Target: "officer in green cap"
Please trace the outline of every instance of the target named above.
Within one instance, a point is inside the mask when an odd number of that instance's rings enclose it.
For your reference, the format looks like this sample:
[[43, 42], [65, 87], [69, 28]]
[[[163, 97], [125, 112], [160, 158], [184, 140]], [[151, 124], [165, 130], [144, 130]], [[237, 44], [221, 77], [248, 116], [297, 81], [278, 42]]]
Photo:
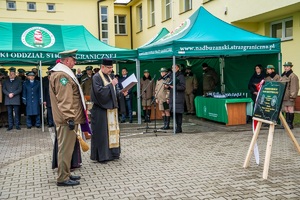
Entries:
[[169, 105], [167, 102], [169, 99], [169, 91], [168, 89], [164, 87], [164, 83], [169, 83], [171, 79], [170, 76], [171, 72], [168, 73], [168, 69], [163, 67], [159, 70], [161, 76], [160, 77], [156, 83], [155, 91], [156, 103], [158, 104], [158, 108], [161, 112], [161, 113], [164, 123], [163, 127], [160, 127], [165, 130], [170, 129], [170, 125], [169, 127], [170, 121], [170, 112]]
[[155, 84], [153, 80], [152, 82], [152, 79], [148, 69], [144, 69], [144, 74], [140, 81], [140, 86], [142, 98], [142, 102], [144, 117], [144, 122], [152, 122], [150, 121], [151, 111], [151, 102], [154, 97], [155, 93]]
[[24, 69], [20, 68], [16, 71], [18, 71], [18, 76], [16, 76], [22, 80], [22, 82], [26, 80], [25, 71]]
[[293, 124], [294, 118], [294, 111], [295, 101], [298, 95], [299, 87], [299, 81], [298, 76], [294, 73], [292, 69], [293, 65], [292, 62], [286, 62], [283, 64], [284, 68], [284, 72], [281, 76], [280, 82], [281, 81], [286, 82], [287, 84], [282, 105], [282, 107], [286, 113], [286, 120], [288, 125], [290, 129], [293, 129], [294, 128]]
[[92, 82], [93, 70], [92, 72], [93, 67], [92, 66], [88, 66], [84, 69], [86, 69], [86, 75], [82, 78], [81, 82], [81, 86], [84, 94], [86, 96], [90, 97], [91, 86]]
[[275, 71], [275, 67], [273, 65], [269, 64], [268, 66], [267, 64], [266, 70], [266, 74], [265, 81], [280, 81], [280, 77]]
[[191, 66], [187, 66], [185, 70], [184, 76], [185, 76], [186, 85], [185, 94], [185, 101], [187, 109], [187, 115], [194, 115], [195, 113], [194, 99], [198, 88], [198, 81], [196, 77], [192, 72], [191, 70]]

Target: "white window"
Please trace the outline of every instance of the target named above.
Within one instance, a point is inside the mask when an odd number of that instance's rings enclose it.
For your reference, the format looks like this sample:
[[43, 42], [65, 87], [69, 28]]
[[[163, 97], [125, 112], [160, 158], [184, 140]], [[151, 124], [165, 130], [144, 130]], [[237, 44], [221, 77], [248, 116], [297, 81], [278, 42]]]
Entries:
[[183, 5], [184, 3], [183, 8], [183, 12], [187, 11], [192, 9], [192, 0], [183, 0]]
[[165, 0], [165, 20], [170, 19], [172, 14], [171, 11], [171, 0]]
[[55, 12], [55, 4], [53, 3], [47, 3], [47, 11], [50, 12]]
[[138, 17], [137, 15], [138, 23], [138, 30], [139, 32], [143, 30], [143, 17], [142, 13], [143, 15], [142, 10], [142, 5], [141, 5], [137, 7], [137, 13]]
[[155, 4], [154, 0], [149, 0], [149, 8], [150, 6], [149, 15], [150, 15], [149, 18], [150, 21], [149, 22], [150, 27], [154, 26], [155, 24]]
[[271, 37], [277, 38], [281, 38], [282, 41], [286, 40], [290, 40], [293, 39], [293, 19], [291, 18], [287, 18], [289, 19], [286, 19], [278, 21], [271, 23]]
[[120, 35], [125, 35], [126, 33], [126, 16], [124, 15], [115, 15], [115, 34]]
[[7, 10], [16, 10], [16, 2], [14, 1], [7, 1]]
[[104, 43], [108, 43], [109, 42], [108, 37], [108, 8], [105, 6], [101, 6], [100, 11], [100, 15], [101, 31], [101, 41], [106, 42]]
[[36, 3], [34, 2], [27, 2], [27, 10], [30, 11], [36, 11]]

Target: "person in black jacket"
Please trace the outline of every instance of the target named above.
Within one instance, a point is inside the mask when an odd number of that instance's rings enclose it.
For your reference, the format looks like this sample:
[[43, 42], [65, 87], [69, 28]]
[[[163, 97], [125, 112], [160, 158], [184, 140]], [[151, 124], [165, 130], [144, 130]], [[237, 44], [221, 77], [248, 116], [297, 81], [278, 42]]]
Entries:
[[263, 68], [261, 64], [257, 64], [254, 69], [255, 71], [251, 78], [250, 79], [250, 80], [248, 84], [248, 88], [251, 94], [251, 97], [254, 103], [255, 103], [258, 92], [257, 87], [256, 87], [260, 82], [262, 80], [265, 78], [265, 74]]
[[50, 70], [55, 66], [51, 66], [47, 68], [48, 70], [47, 74], [49, 75], [43, 80], [43, 103], [44, 105], [47, 109], [47, 119], [48, 127], [53, 127], [54, 125], [53, 117], [52, 112], [51, 102], [50, 99], [49, 82], [50, 77], [51, 73]]
[[183, 74], [180, 70], [180, 66], [177, 64], [173, 66], [173, 71], [175, 70], [175, 80], [176, 88], [175, 86], [176, 91], [175, 98], [175, 104], [176, 108], [174, 110], [173, 105], [173, 87], [174, 83], [172, 83], [173, 77], [173, 73], [171, 76], [171, 84], [166, 84], [165, 87], [170, 89], [169, 101], [168, 99], [167, 101], [170, 105], [170, 111], [176, 113], [175, 116], [176, 116], [175, 121], [176, 119], [176, 133], [182, 133], [182, 116], [184, 112], [185, 94], [186, 85], [185, 82], [185, 78]]
[[[7, 106], [8, 114], [8, 122], [9, 126], [7, 130], [8, 131], [12, 130], [13, 128], [14, 123], [15, 125], [17, 130], [21, 129], [19, 125], [20, 119], [20, 113], [19, 115], [20, 109], [21, 99], [22, 87], [22, 83], [20, 79], [16, 78], [16, 69], [12, 67], [8, 70], [10, 71], [8, 79], [4, 81], [3, 86], [3, 92], [5, 96], [5, 105]], [[13, 113], [14, 110], [14, 115]]]

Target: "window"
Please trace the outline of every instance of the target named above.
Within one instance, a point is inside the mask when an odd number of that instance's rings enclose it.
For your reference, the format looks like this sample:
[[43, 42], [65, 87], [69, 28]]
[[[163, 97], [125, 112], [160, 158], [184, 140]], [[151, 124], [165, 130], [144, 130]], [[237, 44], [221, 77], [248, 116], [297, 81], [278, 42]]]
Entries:
[[170, 19], [172, 14], [171, 11], [171, 0], [165, 0], [165, 7], [164, 5], [165, 9], [165, 16], [164, 14], [165, 20]]
[[293, 19], [291, 18], [287, 18], [289, 19], [286, 19], [278, 21], [271, 23], [271, 37], [280, 38], [282, 39], [280, 40], [289, 40], [293, 39]]
[[50, 12], [55, 12], [55, 4], [53, 3], [47, 3], [47, 11]]
[[108, 43], [109, 42], [108, 37], [108, 8], [105, 6], [101, 6], [100, 11], [100, 15], [101, 31], [101, 41], [106, 42], [104, 43]]
[[16, 2], [14, 1], [7, 1], [7, 10], [16, 10]]
[[185, 12], [192, 9], [192, 0], [180, 0], [180, 12]]
[[126, 16], [122, 15], [116, 15], [115, 18], [115, 34], [121, 35], [125, 35], [126, 33]]
[[34, 2], [27, 2], [27, 10], [30, 11], [36, 11], [36, 3]]
[[149, 0], [149, 9], [150, 7], [149, 14], [149, 23], [150, 27], [154, 26], [155, 24], [155, 5], [154, 0]]
[[138, 17], [137, 15], [138, 22], [138, 26], [137, 24], [138, 29], [138, 33], [139, 32], [143, 30], [143, 20], [142, 9], [142, 5], [141, 5], [137, 7], [137, 13]]

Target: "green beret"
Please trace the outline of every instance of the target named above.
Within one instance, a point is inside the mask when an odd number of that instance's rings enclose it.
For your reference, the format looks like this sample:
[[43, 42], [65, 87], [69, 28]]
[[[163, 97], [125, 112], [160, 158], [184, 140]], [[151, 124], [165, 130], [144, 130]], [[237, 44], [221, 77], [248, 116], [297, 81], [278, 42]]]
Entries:
[[16, 72], [16, 68], [14, 67], [10, 67], [9, 70], [11, 72]]
[[26, 71], [24, 69], [20, 68], [17, 70], [19, 73], [24, 73]]
[[285, 66], [291, 66], [292, 67], [293, 66], [292, 62], [286, 62], [282, 65]]
[[272, 65], [267, 65], [267, 69], [274, 69], [276, 68]]
[[71, 57], [75, 59], [76, 59], [76, 54], [78, 50], [76, 49], [72, 49], [74, 50], [69, 50], [61, 52], [59, 52], [60, 57], [63, 58]]
[[88, 66], [84, 69], [88, 70], [92, 70], [94, 68], [92, 66]]
[[6, 69], [4, 68], [0, 68], [0, 71], [6, 71]]
[[162, 68], [158, 71], [161, 72], [167, 72], [169, 71], [165, 68]]
[[146, 69], [145, 68], [144, 73], [149, 73], [149, 71], [150, 70]]

